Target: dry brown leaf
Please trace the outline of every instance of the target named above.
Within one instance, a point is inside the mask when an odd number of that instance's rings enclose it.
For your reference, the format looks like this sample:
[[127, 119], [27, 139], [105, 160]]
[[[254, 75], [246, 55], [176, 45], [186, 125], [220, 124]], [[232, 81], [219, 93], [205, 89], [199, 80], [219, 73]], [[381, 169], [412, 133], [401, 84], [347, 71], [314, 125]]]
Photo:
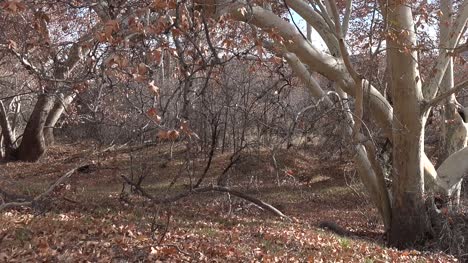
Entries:
[[155, 96], [159, 96], [160, 94], [159, 87], [154, 84], [154, 80], [152, 80], [152, 81], [148, 83], [148, 89], [153, 93], [154, 93]]

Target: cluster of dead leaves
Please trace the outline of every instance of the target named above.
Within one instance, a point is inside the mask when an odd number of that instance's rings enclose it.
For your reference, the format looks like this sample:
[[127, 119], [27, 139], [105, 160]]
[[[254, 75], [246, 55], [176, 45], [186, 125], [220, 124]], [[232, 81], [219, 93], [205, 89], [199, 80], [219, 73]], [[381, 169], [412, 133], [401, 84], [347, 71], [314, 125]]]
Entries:
[[171, 9], [175, 9], [177, 6], [176, 1], [174, 0], [154, 0], [151, 6], [153, 8], [159, 10]]
[[[157, 238], [153, 239], [150, 230], [150, 219], [145, 217], [136, 218], [131, 210], [101, 212], [90, 214], [76, 212], [60, 213], [50, 213], [38, 217], [17, 212], [4, 213], [1, 218], [2, 248], [0, 254], [0, 260], [8, 262], [33, 261], [41, 260], [48, 261], [76, 261], [80, 260], [95, 261], [111, 261], [117, 259], [136, 261], [186, 261], [209, 262], [217, 260], [235, 262], [244, 261], [283, 262], [415, 262], [423, 261], [448, 262], [455, 259], [441, 255], [425, 255], [417, 251], [401, 251], [385, 248], [362, 241], [339, 237], [309, 227], [300, 220], [290, 223], [246, 216], [234, 216], [224, 219], [213, 206], [208, 206], [202, 210], [204, 215], [211, 213], [212, 216], [196, 216], [186, 220], [186, 215], [178, 214], [177, 219], [161, 243]], [[194, 213], [189, 207], [183, 206], [181, 213]]]
[[26, 5], [20, 0], [7, 0], [0, 3], [0, 8], [4, 9], [6, 12], [14, 14], [17, 14], [26, 10]]
[[120, 25], [118, 20], [109, 20], [104, 24], [103, 28], [104, 29], [97, 33], [96, 37], [99, 41], [105, 43], [103, 42], [115, 43], [114, 34], [120, 31]]
[[133, 261], [181, 261], [212, 262], [217, 260], [234, 262], [245, 261], [278, 262], [415, 262], [423, 261], [440, 262], [451, 262], [453, 258], [438, 254], [426, 255], [417, 251], [400, 251], [357, 240], [348, 239], [336, 236], [308, 227], [299, 220], [293, 223], [287, 223], [265, 219], [236, 216], [219, 221], [213, 217], [201, 217], [207, 213], [219, 216], [214, 207], [207, 206], [199, 217], [188, 217], [187, 213], [194, 213], [193, 209], [184, 206], [177, 218], [161, 243], [157, 239], [153, 239], [148, 218], [144, 217], [137, 219], [131, 210], [99, 212], [89, 214], [77, 212], [59, 213], [50, 213], [38, 217], [18, 212], [4, 213], [0, 219], [1, 225], [2, 247], [0, 253], [0, 260], [7, 262], [42, 261], [110, 261], [119, 259]]

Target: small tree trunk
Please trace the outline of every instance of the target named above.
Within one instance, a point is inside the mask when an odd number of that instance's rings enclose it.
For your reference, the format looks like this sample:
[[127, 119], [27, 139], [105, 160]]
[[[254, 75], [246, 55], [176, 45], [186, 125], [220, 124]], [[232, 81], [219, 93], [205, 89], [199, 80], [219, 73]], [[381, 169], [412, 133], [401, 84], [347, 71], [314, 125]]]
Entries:
[[76, 93], [74, 91], [73, 93], [69, 95], [62, 99], [62, 98], [55, 101], [55, 103], [52, 109], [48, 115], [45, 123], [44, 132], [44, 136], [45, 142], [47, 146], [53, 145], [55, 141], [54, 132], [54, 128], [57, 122], [60, 118], [66, 109], [74, 99], [76, 97]]
[[3, 143], [3, 135], [1, 131], [0, 132], [0, 159], [3, 159], [4, 158]]
[[24, 131], [22, 141], [17, 153], [18, 160], [25, 161], [33, 162], [38, 160], [42, 157], [46, 150], [46, 145], [45, 143], [43, 130], [48, 116], [53, 106], [56, 98], [47, 94], [40, 94], [38, 99]]
[[1, 133], [3, 140], [3, 144], [5, 148], [4, 157], [5, 159], [10, 160], [14, 160], [16, 151], [15, 142], [16, 139], [13, 134], [13, 131], [10, 124], [3, 102], [0, 99], [0, 121]]

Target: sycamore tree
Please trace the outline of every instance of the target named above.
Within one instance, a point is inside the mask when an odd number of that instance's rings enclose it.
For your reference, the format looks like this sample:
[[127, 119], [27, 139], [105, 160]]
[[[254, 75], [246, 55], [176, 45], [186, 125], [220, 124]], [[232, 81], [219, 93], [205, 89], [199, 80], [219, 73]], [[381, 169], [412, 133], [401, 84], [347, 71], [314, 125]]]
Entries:
[[[468, 1], [443, 1], [435, 4], [441, 26], [429, 28], [437, 31], [439, 50], [431, 61], [429, 72], [424, 72], [420, 60], [425, 47], [420, 44], [418, 34], [422, 20], [430, 15], [424, 1], [377, 1], [373, 10], [352, 10], [360, 1], [315, 1], [291, 0], [275, 2], [267, 1], [214, 1], [197, 1], [217, 19], [244, 22], [266, 33], [268, 37], [259, 44], [285, 59], [297, 75], [308, 85], [311, 95], [330, 103], [323, 88], [319, 86], [313, 75], [317, 72], [335, 83], [334, 88], [342, 99], [351, 96], [354, 100], [353, 111], [348, 113], [348, 122], [344, 128], [348, 131], [347, 139], [355, 148], [354, 161], [364, 184], [382, 216], [391, 244], [400, 247], [407, 247], [423, 241], [432, 231], [431, 219], [426, 208], [426, 193], [433, 191], [448, 197], [458, 192], [463, 177], [468, 170], [468, 148], [466, 148], [467, 124], [458, 111], [464, 111], [455, 99], [455, 94], [468, 86], [466, 79], [454, 84], [453, 59], [467, 48], [464, 36], [468, 15]], [[353, 63], [353, 47], [346, 42], [350, 20], [363, 12], [374, 12], [375, 19], [381, 19], [381, 40], [371, 44], [373, 49], [384, 54], [386, 61], [387, 83], [391, 96], [391, 101], [378, 90], [375, 83], [358, 71]], [[424, 149], [424, 139], [426, 123], [431, 110], [444, 102], [446, 157], [437, 170], [426, 155]], [[393, 145], [392, 166], [392, 189], [386, 189], [383, 171], [377, 160], [376, 151], [363, 121], [367, 114]], [[295, 23], [285, 18], [292, 9], [320, 34], [328, 50], [319, 49], [302, 34]], [[373, 28], [374, 32], [368, 32], [368, 37], [379, 38], [373, 34], [379, 30]]]
[[[3, 86], [10, 92], [3, 93], [0, 102], [0, 117], [1, 135], [4, 151], [4, 160], [38, 161], [54, 141], [54, 129], [57, 123], [68, 107], [81, 92], [99, 86], [100, 81], [109, 69], [122, 66], [128, 60], [119, 55], [129, 50], [132, 43], [144, 32], [148, 36], [159, 35], [165, 27], [158, 27], [157, 21], [150, 20], [149, 15], [163, 10], [149, 1], [33, 1], [5, 0], [0, 3], [0, 21], [2, 28], [0, 35], [0, 50], [2, 57]], [[9, 117], [9, 107], [5, 107], [6, 103], [10, 104], [12, 100], [21, 101], [22, 96], [29, 96], [34, 103], [26, 105], [21, 109], [30, 109], [23, 132], [15, 129], [14, 118]], [[139, 71], [146, 70], [146, 66], [137, 65], [119, 73], [129, 75], [135, 79], [139, 79]], [[148, 17], [145, 27], [138, 17]]]
[[[255, 59], [281, 62], [286, 61], [292, 70], [308, 88], [311, 96], [328, 106], [333, 106], [337, 98], [347, 120], [343, 123], [344, 139], [353, 149], [352, 157], [361, 179], [383, 220], [391, 245], [402, 248], [421, 243], [432, 234], [438, 209], [428, 202], [428, 193], [435, 193], [446, 199], [446, 203], [455, 206], [462, 179], [468, 170], [467, 125], [462, 113], [467, 111], [456, 101], [456, 94], [466, 88], [467, 80], [455, 76], [453, 63], [466, 49], [466, 25], [468, 17], [468, 0], [459, 1], [443, 0], [437, 2], [396, 0], [378, 1], [348, 0], [344, 1], [326, 0], [245, 1], [237, 0], [178, 1], [172, 0], [124, 1], [113, 0], [85, 1], [32, 1], [6, 0], [1, 3], [1, 17], [10, 28], [1, 34], [1, 48], [19, 63], [33, 76], [38, 99], [19, 144], [9, 131], [8, 118], [0, 118], [5, 145], [17, 159], [35, 161], [42, 155], [46, 148], [47, 129], [52, 129], [67, 104], [72, 101], [75, 93], [100, 85], [95, 81], [98, 75], [107, 82], [125, 81], [132, 82], [135, 86], [148, 87], [158, 96], [159, 88], [155, 83], [155, 72], [163, 66], [165, 53], [179, 63], [172, 72], [179, 74], [183, 100], [181, 116], [189, 119], [194, 91], [194, 80], [209, 74], [215, 79], [214, 66], [230, 60], [247, 50], [256, 52]], [[429, 115], [434, 108], [443, 104], [444, 120], [444, 155], [440, 165], [436, 168], [425, 153], [425, 130]], [[391, 188], [387, 188], [387, 175], [378, 159], [376, 146], [371, 135], [377, 131], [392, 144]], [[360, 58], [366, 56], [367, 49], [369, 62], [380, 61], [385, 65], [384, 78], [376, 77], [375, 72], [365, 72], [357, 65]], [[331, 91], [326, 91], [317, 80], [318, 73], [333, 83]], [[307, 23], [308, 33], [303, 33], [293, 17], [300, 17]], [[318, 47], [318, 41], [310, 37], [311, 28], [318, 33], [326, 48]], [[428, 39], [423, 35], [429, 31], [435, 39]], [[355, 46], [362, 44], [361, 50]]]
[[[5, 89], [11, 91], [3, 96], [0, 105], [0, 121], [5, 160], [37, 161], [46, 151], [48, 146], [54, 142], [53, 131], [54, 127], [69, 105], [74, 99], [79, 91], [84, 89], [91, 78], [93, 69], [96, 64], [92, 59], [94, 55], [93, 50], [97, 43], [94, 36], [105, 22], [100, 21], [98, 16], [83, 11], [83, 7], [76, 6], [71, 3], [58, 3], [54, 1], [43, 1], [39, 3], [32, 1], [1, 1], [0, 6], [0, 21], [2, 27], [0, 51], [9, 62], [2, 65], [2, 70], [6, 76]], [[25, 124], [24, 131], [15, 131], [12, 121], [4, 104], [12, 99], [20, 102], [25, 95], [36, 103], [23, 105], [22, 109], [29, 109], [30, 115]], [[18, 82], [22, 85], [12, 85]]]

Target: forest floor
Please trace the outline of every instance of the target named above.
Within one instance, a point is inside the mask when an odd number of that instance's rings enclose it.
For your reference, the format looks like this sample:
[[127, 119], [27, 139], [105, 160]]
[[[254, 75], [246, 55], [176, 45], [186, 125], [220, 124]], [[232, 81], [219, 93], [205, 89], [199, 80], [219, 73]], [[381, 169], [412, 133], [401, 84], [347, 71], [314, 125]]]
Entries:
[[[68, 171], [80, 165], [91, 165], [73, 173], [70, 180], [52, 193], [47, 200], [26, 208], [3, 211], [0, 216], [0, 262], [173, 262], [452, 262], [456, 259], [441, 253], [397, 250], [385, 247], [383, 228], [377, 213], [362, 190], [350, 163], [339, 161], [322, 161], [310, 150], [279, 151], [276, 155], [277, 169], [272, 164], [272, 159], [268, 152], [244, 152], [227, 173], [230, 187], [271, 204], [287, 215], [290, 219], [281, 219], [249, 202], [226, 193], [214, 192], [193, 194], [174, 202], [158, 205], [137, 194], [122, 194], [123, 176], [136, 178], [145, 175], [142, 186], [148, 193], [159, 198], [169, 197], [188, 190], [191, 176], [194, 183], [202, 174], [206, 164], [206, 158], [187, 154], [181, 146], [175, 146], [173, 158], [169, 160], [169, 145], [158, 145], [137, 149], [133, 148], [111, 149], [104, 151], [91, 143], [68, 143], [52, 147], [45, 158], [37, 163], [14, 163], [0, 164], [0, 189], [19, 198], [33, 197], [43, 192]], [[232, 154], [217, 154], [202, 185], [211, 185], [228, 165]], [[344, 236], [319, 228], [320, 222], [335, 222], [346, 230]]]

